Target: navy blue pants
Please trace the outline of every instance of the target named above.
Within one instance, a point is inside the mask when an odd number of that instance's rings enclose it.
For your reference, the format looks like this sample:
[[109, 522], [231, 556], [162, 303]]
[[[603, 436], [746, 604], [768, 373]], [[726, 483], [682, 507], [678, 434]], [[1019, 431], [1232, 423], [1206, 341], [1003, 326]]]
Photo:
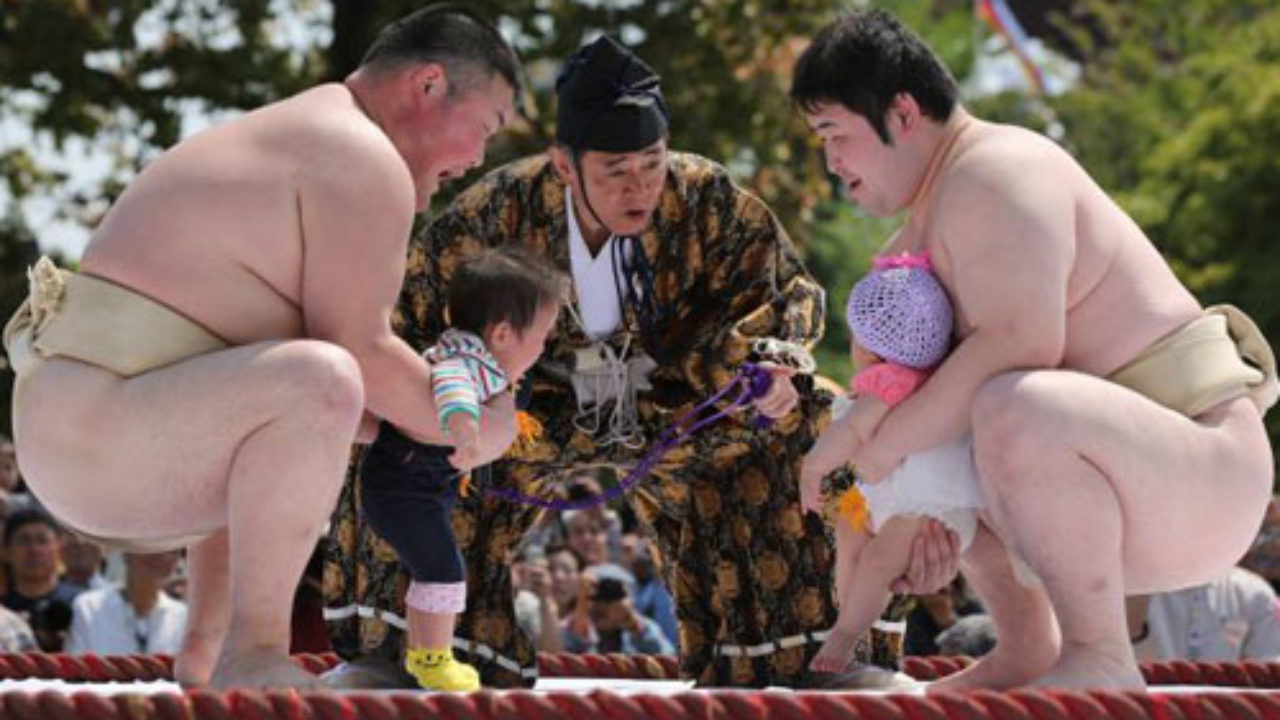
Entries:
[[361, 470], [361, 486], [360, 497], [366, 519], [373, 531], [392, 546], [414, 581], [430, 583], [455, 583], [464, 581], [464, 569], [461, 556], [452, 532], [450, 517], [458, 493], [459, 471], [448, 463], [447, 458], [453, 447], [419, 443], [403, 435], [392, 424], [381, 422], [376, 440], [366, 452]]

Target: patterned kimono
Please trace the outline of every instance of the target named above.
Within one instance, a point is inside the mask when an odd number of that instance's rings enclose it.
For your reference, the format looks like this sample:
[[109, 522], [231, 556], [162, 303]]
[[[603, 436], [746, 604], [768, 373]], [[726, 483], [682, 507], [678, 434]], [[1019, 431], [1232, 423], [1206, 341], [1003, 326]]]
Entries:
[[[800, 459], [829, 417], [830, 394], [815, 390], [810, 377], [796, 376], [800, 399], [797, 409], [761, 431], [750, 410], [712, 424], [672, 450], [629, 496], [640, 522], [654, 538], [666, 581], [677, 604], [681, 674], [703, 685], [801, 685], [807, 664], [836, 615], [832, 593], [834, 552], [821, 520], [800, 510], [797, 484]], [[825, 296], [806, 271], [779, 222], [761, 201], [733, 184], [723, 167], [695, 155], [670, 153], [668, 177], [653, 221], [638, 243], [652, 272], [650, 313], [642, 318], [634, 302], [624, 303], [622, 327], [607, 341], [619, 351], [629, 336], [659, 362], [650, 378], [654, 388], [639, 394], [637, 415], [646, 441], [651, 442], [676, 419], [730, 381], [741, 362], [751, 359], [755, 340], [771, 338], [810, 346], [820, 338]], [[520, 242], [570, 273], [565, 189], [546, 156], [534, 156], [497, 169], [466, 191], [411, 244], [407, 276], [398, 310], [397, 329], [414, 347], [428, 347], [447, 326], [442, 317], [449, 278], [460, 259], [486, 246]], [[452, 526], [467, 563], [468, 607], [457, 623], [455, 650], [480, 670], [486, 686], [530, 685], [536, 676], [534, 646], [515, 624], [509, 554], [541, 511], [474, 491], [455, 506]], [[344, 656], [381, 652], [399, 661], [405, 579], [393, 552], [360, 523], [353, 477], [338, 503], [325, 575], [327, 613], [335, 649]], [[544, 427], [541, 440], [491, 465], [487, 482], [550, 498], [574, 466], [612, 464], [624, 473], [646, 450], [602, 443], [572, 422], [578, 407], [571, 387], [535, 367], [526, 380], [527, 409]], [[543, 359], [562, 360], [591, 342], [570, 311], [561, 313]], [[874, 631], [858, 650], [860, 660], [894, 668], [901, 650], [897, 636]], [[886, 617], [900, 619], [905, 609], [899, 603]]]

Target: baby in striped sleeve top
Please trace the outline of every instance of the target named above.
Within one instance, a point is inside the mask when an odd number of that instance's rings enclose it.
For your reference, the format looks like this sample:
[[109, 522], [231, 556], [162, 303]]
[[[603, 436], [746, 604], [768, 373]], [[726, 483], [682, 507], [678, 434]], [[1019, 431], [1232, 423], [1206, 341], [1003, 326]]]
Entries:
[[413, 579], [406, 595], [408, 635], [404, 668], [427, 690], [466, 691], [480, 687], [476, 669], [453, 658], [451, 647], [456, 616], [465, 608], [466, 592], [463, 563], [451, 530], [450, 516], [462, 477], [474, 466], [480, 440], [480, 412], [485, 401], [514, 386], [541, 354], [547, 335], [554, 325], [567, 292], [567, 278], [538, 257], [510, 245], [484, 251], [460, 264], [451, 280], [448, 293], [448, 315], [451, 325], [424, 354], [431, 366], [435, 405], [448, 446], [427, 444], [413, 440], [385, 421], [363, 460], [360, 477], [360, 500], [368, 526], [392, 546]]

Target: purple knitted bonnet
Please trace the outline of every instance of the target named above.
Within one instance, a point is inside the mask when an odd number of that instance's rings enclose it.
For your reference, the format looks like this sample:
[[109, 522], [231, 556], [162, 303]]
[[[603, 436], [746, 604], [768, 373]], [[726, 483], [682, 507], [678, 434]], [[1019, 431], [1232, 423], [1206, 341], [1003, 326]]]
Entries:
[[851, 331], [860, 345], [887, 361], [918, 369], [931, 368], [942, 360], [950, 348], [953, 317], [951, 303], [932, 271], [927, 252], [913, 256], [907, 253], [897, 256], [875, 258], [872, 270], [853, 286], [847, 305], [847, 318]]

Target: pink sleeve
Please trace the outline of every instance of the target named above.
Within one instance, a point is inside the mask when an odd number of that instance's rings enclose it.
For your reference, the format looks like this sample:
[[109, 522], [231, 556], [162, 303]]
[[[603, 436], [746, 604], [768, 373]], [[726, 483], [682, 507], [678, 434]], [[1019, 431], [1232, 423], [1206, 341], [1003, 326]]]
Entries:
[[864, 394], [873, 396], [883, 401], [891, 408], [917, 390], [929, 376], [927, 372], [892, 363], [883, 362], [874, 364], [857, 373], [853, 382], [853, 389], [856, 394]]

